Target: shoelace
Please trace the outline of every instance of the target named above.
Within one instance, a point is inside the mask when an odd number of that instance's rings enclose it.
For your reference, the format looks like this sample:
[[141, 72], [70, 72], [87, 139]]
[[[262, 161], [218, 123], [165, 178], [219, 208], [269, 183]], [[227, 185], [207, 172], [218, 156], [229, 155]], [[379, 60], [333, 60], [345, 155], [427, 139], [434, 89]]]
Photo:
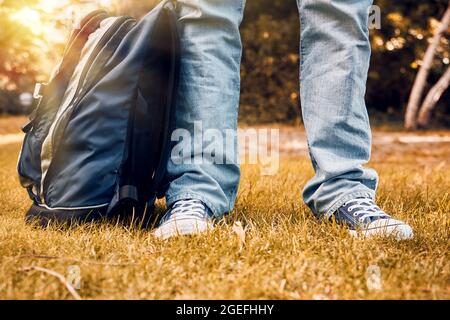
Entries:
[[359, 198], [357, 199], [351, 200], [346, 203], [346, 206], [351, 205], [348, 207], [348, 211], [351, 212], [354, 217], [359, 219], [362, 223], [366, 218], [376, 218], [387, 217], [387, 214], [380, 209], [371, 199], [365, 199]]
[[204, 204], [198, 200], [190, 199], [188, 200], [181, 200], [175, 203], [171, 209], [167, 217], [171, 219], [184, 218], [188, 216], [192, 218], [193, 217], [204, 219], [207, 214], [207, 210]]

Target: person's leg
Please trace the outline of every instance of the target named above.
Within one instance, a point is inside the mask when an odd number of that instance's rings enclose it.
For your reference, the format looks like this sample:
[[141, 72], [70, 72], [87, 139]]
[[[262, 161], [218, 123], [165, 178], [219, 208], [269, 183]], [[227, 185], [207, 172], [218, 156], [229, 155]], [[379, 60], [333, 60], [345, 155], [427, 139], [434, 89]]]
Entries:
[[[234, 207], [240, 176], [238, 160], [237, 123], [240, 89], [240, 67], [242, 48], [239, 28], [243, 15], [245, 0], [178, 0], [177, 5], [181, 42], [181, 69], [175, 128], [177, 132], [172, 147], [175, 152], [169, 161], [167, 168], [167, 176], [168, 188], [166, 194], [167, 204], [169, 208], [181, 200], [194, 200], [201, 201], [216, 219], [220, 219]], [[214, 148], [214, 159], [218, 159], [217, 163], [201, 156], [210, 143], [216, 143], [221, 140], [223, 148]], [[222, 136], [216, 141], [207, 135], [202, 138], [201, 134], [211, 129]], [[190, 133], [191, 139], [186, 139], [185, 133]], [[180, 208], [189, 207], [183, 204]]]
[[298, 0], [301, 24], [301, 98], [303, 115], [311, 157], [316, 173], [315, 177], [308, 183], [304, 191], [304, 200], [317, 216], [329, 216], [348, 200], [358, 196], [374, 197], [378, 180], [376, 171], [362, 167], [370, 159], [371, 143], [371, 132], [364, 99], [370, 56], [370, 45], [368, 35], [368, 10], [372, 0], [351, 1], [347, 0]]
[[364, 212], [382, 211], [375, 206], [365, 208], [363, 203], [356, 207], [354, 201], [359, 198], [373, 203], [378, 183], [378, 177], [375, 171], [363, 166], [369, 161], [371, 152], [371, 131], [365, 103], [365, 91], [371, 51], [368, 28], [368, 16], [372, 0], [297, 0], [300, 14], [301, 26], [301, 69], [300, 73], [302, 112], [308, 140], [310, 154], [316, 176], [305, 186], [303, 197], [305, 201], [317, 217], [331, 218], [340, 208], [348, 204], [352, 211], [361, 208], [361, 221], [368, 217]]

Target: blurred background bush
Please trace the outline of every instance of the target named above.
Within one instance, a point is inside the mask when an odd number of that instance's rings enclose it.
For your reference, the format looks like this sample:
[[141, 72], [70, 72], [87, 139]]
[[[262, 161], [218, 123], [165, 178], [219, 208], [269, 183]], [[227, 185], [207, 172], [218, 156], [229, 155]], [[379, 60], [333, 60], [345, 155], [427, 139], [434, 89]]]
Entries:
[[[0, 0], [0, 114], [17, 114], [27, 112], [30, 105], [30, 96], [35, 82], [44, 81], [60, 55], [70, 27], [79, 16], [99, 6], [107, 7], [112, 13], [141, 16], [159, 1], [146, 0]], [[246, 16], [241, 29], [244, 46], [242, 70], [242, 94], [240, 120], [244, 123], [301, 123], [298, 86], [299, 44], [299, 28], [298, 13], [295, 0], [247, 0]], [[385, 0], [374, 0], [381, 9], [381, 30], [370, 30], [373, 52], [367, 92], [367, 105], [375, 124], [401, 123], [413, 82], [427, 47], [448, 5], [448, 0], [430, 0], [426, 1], [408, 0], [395, 1]], [[429, 74], [426, 91], [440, 78], [450, 64], [450, 47], [448, 33], [441, 39]], [[433, 127], [450, 127], [450, 93], [448, 89], [440, 100], [433, 118]]]

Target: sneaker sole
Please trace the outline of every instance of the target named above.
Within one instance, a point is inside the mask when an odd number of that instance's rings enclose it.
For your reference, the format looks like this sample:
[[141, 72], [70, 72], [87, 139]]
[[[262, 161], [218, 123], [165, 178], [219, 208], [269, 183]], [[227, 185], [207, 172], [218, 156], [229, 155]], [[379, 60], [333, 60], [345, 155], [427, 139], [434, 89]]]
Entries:
[[367, 238], [374, 237], [395, 237], [399, 241], [412, 239], [414, 236], [412, 228], [408, 224], [402, 223], [397, 222], [395, 223], [389, 223], [381, 226], [373, 227], [369, 227], [368, 229], [356, 231], [357, 230], [349, 230], [350, 234], [355, 237], [363, 237]]
[[153, 235], [157, 238], [164, 240], [175, 237], [180, 236], [184, 236], [195, 235], [205, 233], [215, 228], [212, 223], [201, 220], [187, 219], [179, 219], [174, 221], [169, 221], [163, 224], [154, 231]]

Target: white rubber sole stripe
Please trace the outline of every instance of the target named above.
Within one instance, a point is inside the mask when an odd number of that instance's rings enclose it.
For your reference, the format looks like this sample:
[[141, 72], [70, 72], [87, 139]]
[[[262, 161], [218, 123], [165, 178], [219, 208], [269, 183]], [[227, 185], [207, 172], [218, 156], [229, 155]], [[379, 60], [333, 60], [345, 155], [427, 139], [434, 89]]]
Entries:
[[63, 211], [82, 210], [96, 209], [105, 207], [109, 205], [110, 204], [105, 204], [93, 206], [81, 207], [63, 207], [51, 208], [44, 204], [38, 204], [38, 206], [44, 208], [48, 210], [55, 211], [59, 210]]

